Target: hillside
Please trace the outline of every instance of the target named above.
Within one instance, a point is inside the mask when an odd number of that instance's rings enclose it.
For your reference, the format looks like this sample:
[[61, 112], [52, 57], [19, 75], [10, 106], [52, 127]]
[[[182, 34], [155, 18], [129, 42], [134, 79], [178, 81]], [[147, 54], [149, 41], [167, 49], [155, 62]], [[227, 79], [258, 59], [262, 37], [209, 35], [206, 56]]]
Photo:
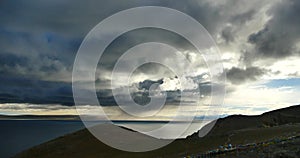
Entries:
[[298, 106], [293, 106], [268, 112], [265, 113], [261, 115], [250, 116], [238, 115], [234, 115], [219, 119], [209, 134], [212, 135], [221, 134], [225, 134], [232, 131], [237, 130], [244, 129], [257, 128], [272, 127], [282, 125], [295, 123], [299, 123], [300, 121], [300, 105], [296, 105]]
[[[300, 114], [300, 106], [298, 105], [265, 113], [257, 116], [246, 116], [238, 115], [230, 116], [217, 120], [216, 124], [210, 133], [206, 136], [202, 138], [199, 138], [197, 133], [190, 136], [185, 139], [178, 139], [165, 147], [154, 151], [141, 153], [131, 153], [117, 150], [107, 146], [95, 138], [86, 130], [82, 130], [56, 139], [32, 148], [17, 155], [15, 157], [19, 158], [36, 157], [46, 158], [59, 157], [65, 158], [72, 157], [132, 157], [183, 157], [189, 155], [200, 155], [219, 148], [220, 145], [224, 146], [231, 144], [234, 146], [242, 146], [246, 144], [257, 144], [279, 139], [284, 139], [299, 135], [300, 133], [300, 120], [298, 115]], [[300, 153], [296, 149], [295, 153]], [[135, 131], [127, 131], [131, 133]]]

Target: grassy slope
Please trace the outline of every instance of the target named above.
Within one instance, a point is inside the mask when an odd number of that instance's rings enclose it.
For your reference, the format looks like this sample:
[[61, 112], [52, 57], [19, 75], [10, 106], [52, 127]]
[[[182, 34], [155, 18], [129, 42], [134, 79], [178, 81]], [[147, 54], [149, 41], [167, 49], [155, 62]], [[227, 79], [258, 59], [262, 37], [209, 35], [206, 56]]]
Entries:
[[56, 139], [30, 149], [19, 154], [15, 157], [50, 157], [105, 157], [179, 157], [199, 153], [216, 148], [220, 145], [228, 143], [235, 144], [242, 144], [265, 141], [274, 138], [290, 136], [300, 133], [300, 119], [298, 115], [300, 114], [300, 105], [270, 112], [257, 116], [245, 116], [239, 115], [231, 116], [218, 120], [211, 132], [203, 138], [199, 138], [196, 133], [185, 139], [177, 140], [165, 147], [154, 151], [142, 153], [132, 153], [120, 151], [107, 146], [95, 138], [86, 130], [82, 130]]

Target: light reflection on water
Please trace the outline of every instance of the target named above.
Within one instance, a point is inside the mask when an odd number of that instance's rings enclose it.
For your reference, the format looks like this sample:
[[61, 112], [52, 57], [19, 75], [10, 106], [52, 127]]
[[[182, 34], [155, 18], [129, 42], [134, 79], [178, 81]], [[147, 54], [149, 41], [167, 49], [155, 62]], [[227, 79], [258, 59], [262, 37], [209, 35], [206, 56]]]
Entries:
[[[191, 135], [196, 132], [200, 129], [205, 125], [211, 121], [196, 121], [198, 122], [193, 122], [187, 129], [180, 137], [177, 137], [177, 131], [179, 131], [186, 127], [186, 126], [190, 124], [188, 122], [184, 122], [172, 123], [172, 129], [165, 131], [168, 133], [160, 133], [159, 135], [155, 136], [157, 138], [168, 139], [185, 138], [190, 135]], [[125, 127], [130, 129], [134, 129], [136, 131], [143, 133], [151, 131], [162, 127], [168, 123], [166, 122], [117, 122], [116, 125]]]

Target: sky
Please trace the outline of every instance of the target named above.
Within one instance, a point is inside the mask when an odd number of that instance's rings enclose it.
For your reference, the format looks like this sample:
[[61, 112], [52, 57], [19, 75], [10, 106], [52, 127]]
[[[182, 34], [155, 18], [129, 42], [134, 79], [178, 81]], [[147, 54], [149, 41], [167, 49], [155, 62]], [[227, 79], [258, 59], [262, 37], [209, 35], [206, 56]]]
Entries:
[[[111, 81], [111, 73], [118, 58], [126, 51], [136, 45], [147, 42], [163, 42], [178, 48], [179, 52], [188, 58], [193, 66], [198, 67], [193, 74], [186, 73], [180, 84], [185, 86], [187, 91], [192, 94], [201, 92], [201, 101], [205, 102], [201, 108], [205, 109], [210, 105], [205, 98], [211, 93], [210, 85], [226, 86], [226, 94], [220, 115], [227, 114], [242, 114], [253, 115], [276, 109], [299, 104], [300, 92], [300, 25], [300, 0], [222, 0], [218, 1], [204, 0], [159, 0], [155, 1], [145, 0], [128, 0], [124, 1], [114, 0], [86, 1], [72, 0], [32, 1], [1, 0], [0, 5], [0, 114], [52, 114], [56, 115], [71, 114], [76, 114], [72, 91], [72, 70], [77, 51], [88, 32], [101, 21], [113, 14], [126, 9], [142, 6], [160, 6], [172, 8], [185, 13], [197, 20], [208, 31], [218, 47], [226, 76], [226, 82], [222, 85], [210, 82], [208, 72], [201, 54], [195, 52], [194, 47], [186, 40], [177, 34], [162, 29], [146, 28], [127, 32], [113, 41], [105, 51], [97, 67], [95, 82], [99, 101], [109, 115], [116, 119], [128, 117], [117, 108], [112, 92]], [[166, 118], [172, 115], [176, 109], [180, 98], [185, 103], [196, 102], [189, 97], [181, 96], [178, 77], [174, 72], [160, 64], [148, 63], [135, 70], [131, 77], [131, 84], [125, 83], [121, 72], [116, 79], [117, 85], [114, 85], [122, 96], [122, 87], [131, 88], [134, 100], [141, 104], [147, 103], [151, 94], [151, 85], [155, 84], [167, 94], [166, 102], [168, 106], [159, 113], [160, 118]], [[164, 62], [178, 65], [178, 71], [186, 71], [185, 66], [176, 61], [177, 59], [162, 54], [161, 58]], [[92, 105], [81, 105], [82, 110], [92, 109]], [[132, 63], [142, 58], [138, 56], [131, 59], [127, 63]], [[194, 106], [187, 107], [185, 115], [194, 110]], [[143, 52], [150, 54], [153, 52], [149, 49]], [[181, 24], [182, 29], [187, 28], [186, 24]]]

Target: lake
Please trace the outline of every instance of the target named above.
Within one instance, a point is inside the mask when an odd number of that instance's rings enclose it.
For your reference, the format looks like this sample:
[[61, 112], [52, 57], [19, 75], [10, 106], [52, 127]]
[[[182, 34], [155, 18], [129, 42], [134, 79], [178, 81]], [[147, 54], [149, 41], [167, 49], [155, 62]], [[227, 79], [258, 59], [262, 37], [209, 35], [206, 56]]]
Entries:
[[84, 127], [81, 121], [64, 121], [32, 120], [0, 120], [0, 128], [1, 132], [0, 137], [0, 157], [3, 158], [11, 157], [17, 153], [22, 151], [31, 147], [53, 139], [58, 137], [84, 128]]

